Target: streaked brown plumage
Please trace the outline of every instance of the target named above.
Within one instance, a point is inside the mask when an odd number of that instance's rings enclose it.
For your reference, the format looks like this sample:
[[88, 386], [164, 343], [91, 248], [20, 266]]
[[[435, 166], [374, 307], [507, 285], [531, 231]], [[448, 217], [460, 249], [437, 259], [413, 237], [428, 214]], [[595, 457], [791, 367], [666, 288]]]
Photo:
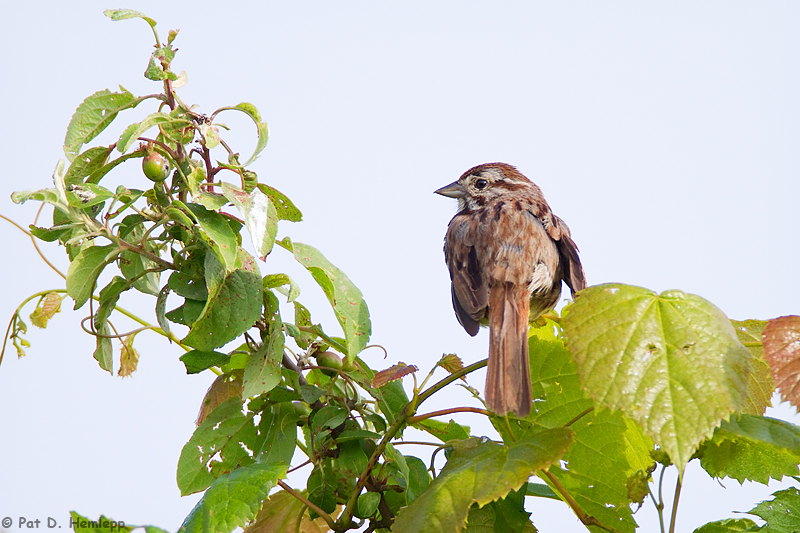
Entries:
[[530, 412], [532, 401], [527, 338], [528, 324], [554, 306], [560, 297], [562, 280], [575, 292], [585, 287], [585, 279], [578, 252], [566, 224], [552, 213], [539, 188], [510, 165], [503, 163], [488, 163], [471, 168], [455, 182], [440, 189], [435, 193], [459, 199], [459, 210], [449, 224], [445, 239], [445, 257], [451, 277], [453, 305], [459, 322], [470, 335], [476, 335], [480, 324], [488, 322], [490, 333], [489, 359], [485, 394], [488, 408], [501, 415], [511, 412], [523, 417]]

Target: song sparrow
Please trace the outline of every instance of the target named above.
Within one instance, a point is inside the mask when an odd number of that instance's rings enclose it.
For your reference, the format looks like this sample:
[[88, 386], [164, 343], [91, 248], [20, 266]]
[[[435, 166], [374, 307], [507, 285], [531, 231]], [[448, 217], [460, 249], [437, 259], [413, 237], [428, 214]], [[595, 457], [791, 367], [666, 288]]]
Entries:
[[434, 192], [459, 200], [459, 210], [449, 224], [445, 238], [444, 253], [450, 274], [453, 305], [459, 322], [471, 336], [476, 336], [481, 323], [490, 325], [489, 359], [485, 393], [488, 408], [502, 416], [511, 411], [523, 417], [530, 412], [532, 400], [527, 338], [528, 324], [554, 306], [560, 297], [562, 280], [575, 292], [585, 287], [585, 278], [576, 246], [565, 223], [553, 214], [540, 189], [512, 166], [504, 163], [491, 163], [476, 166], [465, 173], [456, 181]]

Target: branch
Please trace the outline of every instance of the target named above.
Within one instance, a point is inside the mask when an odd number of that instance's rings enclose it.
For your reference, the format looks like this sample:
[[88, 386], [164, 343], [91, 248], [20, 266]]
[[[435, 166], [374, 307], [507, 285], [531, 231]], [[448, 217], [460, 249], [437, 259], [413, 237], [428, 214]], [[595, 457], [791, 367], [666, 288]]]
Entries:
[[393, 424], [387, 431], [370, 458], [347, 502], [344, 510], [337, 520], [338, 529], [335, 531], [344, 531], [350, 528], [352, 522], [351, 518], [359, 495], [364, 488], [370, 473], [388, 445], [398, 432], [408, 423], [408, 419], [414, 416], [419, 405], [436, 392], [452, 382], [486, 365], [489, 360], [485, 359], [461, 369], [448, 376], [410, 400]]
[[682, 484], [682, 478], [683, 472], [679, 472], [678, 478], [677, 479], [674, 497], [672, 505], [672, 511], [671, 516], [669, 533], [674, 533], [675, 529], [676, 521], [677, 509], [681, 490]]
[[469, 412], [481, 414], [488, 416], [493, 414], [487, 410], [473, 407], [458, 407], [456, 408], [451, 408], [416, 416], [409, 417], [407, 420], [407, 424], [414, 424], [426, 419], [438, 416], [443, 416], [455, 413], [464, 412]]
[[285, 491], [293, 496], [318, 514], [328, 524], [329, 528], [334, 529], [335, 523], [331, 516], [316, 505], [311, 502], [301, 494], [287, 485], [283, 480], [278, 480], [277, 484]]

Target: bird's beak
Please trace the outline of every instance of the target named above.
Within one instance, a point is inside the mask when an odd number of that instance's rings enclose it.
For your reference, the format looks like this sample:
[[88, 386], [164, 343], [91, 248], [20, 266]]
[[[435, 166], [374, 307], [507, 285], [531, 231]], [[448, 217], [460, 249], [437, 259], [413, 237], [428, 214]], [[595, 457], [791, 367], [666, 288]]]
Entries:
[[441, 195], [452, 198], [462, 198], [466, 196], [466, 191], [462, 185], [457, 181], [438, 189], [434, 192]]

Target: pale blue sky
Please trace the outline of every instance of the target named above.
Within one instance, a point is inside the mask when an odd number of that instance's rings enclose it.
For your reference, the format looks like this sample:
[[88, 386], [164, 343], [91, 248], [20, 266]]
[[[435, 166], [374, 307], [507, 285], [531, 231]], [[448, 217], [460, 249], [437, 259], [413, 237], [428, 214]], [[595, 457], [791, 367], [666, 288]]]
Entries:
[[[677, 288], [709, 298], [732, 318], [766, 318], [799, 312], [798, 254], [800, 137], [800, 4], [793, 2], [472, 2], [338, 3], [216, 2], [169, 3], [148, 0], [126, 4], [157, 19], [162, 36], [178, 27], [176, 68], [190, 76], [181, 98], [205, 111], [247, 100], [258, 106], [271, 128], [270, 145], [253, 167], [261, 179], [287, 194], [304, 211], [304, 223], [282, 226], [280, 234], [317, 246], [360, 287], [371, 309], [374, 341], [388, 347], [389, 357], [427, 369], [445, 352], [457, 352], [467, 363], [485, 358], [488, 334], [468, 338], [454, 318], [441, 248], [444, 232], [456, 203], [431, 193], [473, 165], [491, 161], [511, 162], [541, 187], [554, 211], [571, 226], [590, 284], [617, 281], [663, 290]], [[198, 404], [213, 375], [185, 377], [177, 348], [146, 334], [139, 335], [140, 371], [130, 380], [108, 377], [92, 361], [93, 340], [77, 330], [84, 312], [64, 311], [46, 331], [29, 331], [32, 347], [23, 361], [9, 353], [0, 370], [0, 516], [66, 519], [68, 510], [176, 529], [197, 498], [179, 498], [174, 472], [181, 447], [191, 434]], [[26, 225], [38, 206], [11, 204], [10, 191], [48, 186], [73, 109], [90, 93], [121, 84], [138, 95], [159, 90], [142, 76], [153, 41], [144, 21], [110, 22], [101, 12], [116, 5], [94, 1], [75, 2], [14, 2], [4, 8], [0, 95], [4, 110], [0, 141], [5, 171], [0, 179], [0, 212]], [[745, 511], [776, 489], [725, 480], [725, 490], [692, 464], [682, 498], [678, 529], [685, 532], [734, 510]], [[5, 280], [0, 316], [5, 321], [26, 295], [62, 284], [40, 261], [25, 237], [4, 222], [0, 230], [7, 253], [0, 269]], [[304, 287], [303, 300], [325, 324], [335, 324], [321, 295], [286, 255], [276, 252], [262, 272], [290, 271]], [[537, 501], [531, 503], [540, 531], [584, 531], [565, 506]], [[227, 137], [246, 152], [255, 144], [248, 121], [224, 118], [236, 130]], [[649, 502], [636, 517], [645, 532], [657, 528]], [[125, 305], [151, 314], [151, 301], [135, 297]], [[151, 110], [137, 110], [123, 119], [114, 133]], [[63, 252], [46, 246], [48, 256], [65, 270]], [[439, 403], [469, 400], [457, 391]], [[377, 368], [384, 364], [376, 351], [366, 359]], [[475, 433], [491, 431], [474, 420]], [[482, 375], [470, 381], [482, 389]]]

